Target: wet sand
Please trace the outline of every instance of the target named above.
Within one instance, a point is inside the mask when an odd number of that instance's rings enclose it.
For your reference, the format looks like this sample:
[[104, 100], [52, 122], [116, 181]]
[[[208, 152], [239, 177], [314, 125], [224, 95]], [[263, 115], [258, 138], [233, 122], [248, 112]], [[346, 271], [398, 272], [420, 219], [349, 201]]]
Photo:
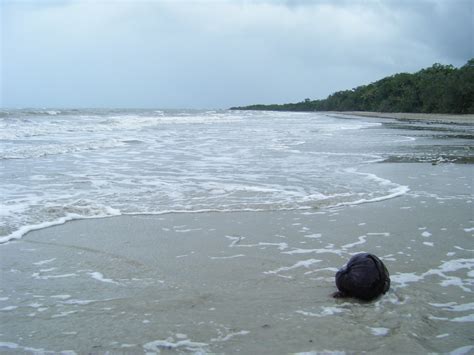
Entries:
[[436, 123], [455, 124], [474, 124], [474, 114], [438, 114], [416, 113], [393, 113], [377, 112], [355, 111], [345, 111], [341, 112], [333, 112], [337, 114], [347, 115], [370, 118], [385, 118], [394, 119], [402, 121], [427, 121]]
[[[473, 173], [471, 165], [382, 163], [373, 165], [367, 171], [409, 187], [411, 191], [400, 197], [379, 202], [328, 209], [265, 212], [209, 213], [126, 216], [76, 221], [30, 233], [22, 239], [1, 246], [0, 347], [1, 352], [72, 351], [79, 353], [121, 352], [282, 354], [303, 352], [400, 353], [452, 352], [460, 354], [473, 352], [474, 312], [472, 293], [474, 284], [472, 182]], [[354, 253], [372, 252], [381, 257], [391, 273], [392, 287], [387, 294], [375, 302], [365, 303], [351, 299], [335, 300], [329, 296], [335, 291], [334, 274]]]

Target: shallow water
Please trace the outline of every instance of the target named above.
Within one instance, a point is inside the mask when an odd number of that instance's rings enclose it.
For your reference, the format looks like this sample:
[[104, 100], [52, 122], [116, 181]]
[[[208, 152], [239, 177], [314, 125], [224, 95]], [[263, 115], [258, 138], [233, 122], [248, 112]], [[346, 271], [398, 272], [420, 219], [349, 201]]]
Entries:
[[[79, 218], [144, 213], [163, 213], [171, 211], [231, 211], [303, 209], [384, 199], [400, 195], [407, 191], [405, 187], [369, 174], [358, 173], [360, 168], [388, 158], [434, 160], [447, 158], [433, 150], [432, 136], [436, 131], [397, 129], [373, 120], [344, 119], [316, 113], [278, 113], [270, 112], [122, 110], [78, 110], [60, 111], [0, 110], [0, 201], [1, 207], [0, 242], [18, 238], [30, 230]], [[469, 137], [472, 127], [455, 127]], [[464, 145], [467, 140], [449, 140]], [[441, 143], [441, 150], [446, 151], [445, 143]], [[427, 145], [429, 153], [422, 150]]]

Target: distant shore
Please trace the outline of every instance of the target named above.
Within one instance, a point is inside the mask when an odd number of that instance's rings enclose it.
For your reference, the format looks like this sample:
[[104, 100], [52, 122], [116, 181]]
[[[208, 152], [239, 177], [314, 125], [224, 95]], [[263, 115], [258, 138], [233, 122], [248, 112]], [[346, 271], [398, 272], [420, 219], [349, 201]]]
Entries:
[[362, 85], [352, 89], [334, 92], [325, 98], [312, 100], [307, 98], [300, 102], [276, 104], [256, 104], [230, 108], [232, 109], [249, 110], [313, 112], [350, 110], [361, 111], [406, 112], [446, 113], [453, 114], [474, 114], [474, 106], [472, 100], [474, 90], [468, 85], [474, 79], [474, 57], [463, 66], [458, 69], [451, 65], [442, 65], [438, 63], [412, 74], [400, 73], [383, 78], [367, 85]]
[[445, 114], [423, 113], [394, 113], [380, 112], [358, 111], [329, 111], [328, 114], [332, 114], [351, 115], [363, 117], [386, 118], [401, 120], [423, 120], [434, 121], [442, 123], [473, 124], [474, 122], [474, 114]]

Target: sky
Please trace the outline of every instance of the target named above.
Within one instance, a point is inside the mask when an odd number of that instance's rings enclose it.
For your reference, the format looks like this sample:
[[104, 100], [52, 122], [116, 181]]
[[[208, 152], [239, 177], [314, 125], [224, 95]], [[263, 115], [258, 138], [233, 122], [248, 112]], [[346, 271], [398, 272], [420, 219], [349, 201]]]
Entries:
[[146, 0], [0, 0], [0, 106], [6, 108], [33, 107], [80, 108], [87, 107], [146, 108], [199, 108], [216, 109], [240, 105], [297, 102], [306, 98], [321, 99], [336, 91], [354, 88], [399, 72], [415, 72], [434, 63], [451, 64], [459, 68], [474, 56], [474, 0]]

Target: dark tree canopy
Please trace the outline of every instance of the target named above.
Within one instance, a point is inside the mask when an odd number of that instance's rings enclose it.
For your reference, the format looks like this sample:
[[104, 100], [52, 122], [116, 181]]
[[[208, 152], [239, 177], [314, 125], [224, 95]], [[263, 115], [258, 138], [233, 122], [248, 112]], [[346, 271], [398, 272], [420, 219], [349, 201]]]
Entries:
[[430, 67], [419, 71], [413, 74], [402, 73], [387, 77], [368, 85], [360, 86], [351, 90], [338, 91], [321, 100], [314, 100], [306, 99], [302, 102], [285, 104], [261, 105], [254, 105], [242, 107], [234, 107], [230, 109], [251, 110], [304, 111], [366, 111], [389, 112], [434, 113], [450, 113], [461, 114], [474, 113], [474, 58], [468, 61], [464, 66], [457, 68], [451, 65], [444, 65], [437, 63]]

